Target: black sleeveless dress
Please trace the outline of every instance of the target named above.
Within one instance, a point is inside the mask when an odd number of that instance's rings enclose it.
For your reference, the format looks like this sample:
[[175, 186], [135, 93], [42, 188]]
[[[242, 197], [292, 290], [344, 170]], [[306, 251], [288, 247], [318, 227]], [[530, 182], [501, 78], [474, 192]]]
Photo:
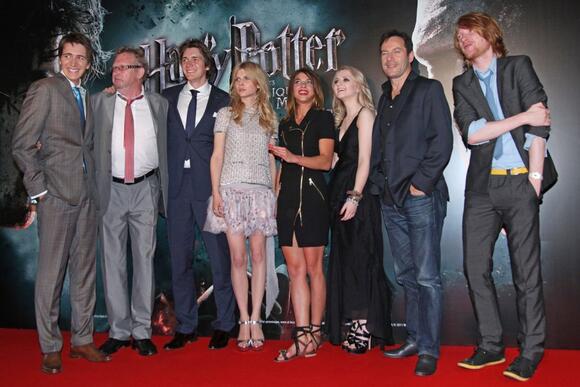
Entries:
[[363, 197], [358, 206], [355, 216], [347, 221], [342, 221], [339, 213], [347, 197], [346, 191], [354, 189], [359, 154], [357, 116], [344, 134], [342, 140], [337, 140], [335, 149], [339, 159], [335, 166], [330, 186], [331, 247], [328, 272], [327, 317], [326, 321], [330, 342], [338, 346], [343, 339], [344, 323], [349, 320], [366, 319], [368, 332], [385, 344], [393, 343], [390, 317], [391, 309], [391, 294], [383, 267], [383, 241], [379, 198], [369, 193], [367, 187], [363, 190]]

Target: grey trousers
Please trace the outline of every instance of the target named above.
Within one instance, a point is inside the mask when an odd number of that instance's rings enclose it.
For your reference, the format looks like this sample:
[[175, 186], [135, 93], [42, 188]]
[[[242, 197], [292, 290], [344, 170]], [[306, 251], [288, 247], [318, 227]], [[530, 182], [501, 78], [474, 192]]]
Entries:
[[35, 305], [36, 323], [42, 352], [47, 353], [61, 351], [63, 342], [58, 323], [61, 295], [67, 264], [69, 268], [71, 316], [71, 342], [74, 347], [92, 343], [93, 323], [93, 314], [96, 298], [95, 290], [97, 225], [95, 205], [91, 199], [85, 198], [78, 205], [74, 206], [48, 193], [37, 206], [38, 220], [39, 247], [38, 266], [35, 285]]
[[[100, 224], [100, 239], [102, 250], [102, 267], [106, 305], [110, 328], [109, 337], [120, 340], [127, 340], [131, 337], [138, 339], [146, 339], [151, 337], [151, 321], [154, 299], [154, 256], [156, 245], [156, 228], [158, 217], [158, 204], [160, 192], [159, 180], [156, 174], [138, 183], [130, 185], [111, 182], [110, 198], [106, 212], [102, 216]], [[130, 239], [133, 271], [131, 291], [129, 295], [127, 265], [127, 246], [128, 236]]]
[[500, 352], [504, 350], [503, 333], [496, 291], [492, 275], [493, 264], [492, 258], [495, 242], [503, 225], [506, 230], [514, 284], [515, 288], [519, 326], [517, 337], [522, 356], [537, 364], [543, 356], [546, 333], [546, 325], [542, 284], [540, 251], [539, 216], [539, 202], [535, 192], [528, 180], [528, 174], [512, 176], [490, 176], [490, 180], [488, 194], [468, 192], [466, 196], [463, 223], [464, 266], [469, 288], [469, 292], [477, 320], [479, 336], [478, 345], [487, 351]]

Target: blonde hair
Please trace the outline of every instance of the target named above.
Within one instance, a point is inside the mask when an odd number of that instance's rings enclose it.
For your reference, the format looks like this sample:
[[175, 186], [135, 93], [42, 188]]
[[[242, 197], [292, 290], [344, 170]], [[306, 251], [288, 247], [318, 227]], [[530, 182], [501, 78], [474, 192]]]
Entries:
[[288, 85], [287, 112], [286, 120], [293, 118], [296, 112], [296, 103], [293, 88], [293, 86], [297, 76], [300, 74], [304, 74], [309, 78], [312, 83], [313, 88], [314, 92], [314, 98], [312, 106], [318, 109], [324, 109], [324, 95], [322, 90], [320, 78], [318, 76], [314, 71], [308, 68], [300, 68], [293, 73], [290, 78]]
[[270, 135], [275, 133], [277, 120], [276, 115], [270, 103], [270, 95], [268, 85], [268, 79], [266, 74], [259, 65], [252, 62], [243, 62], [234, 67], [232, 81], [230, 87], [232, 118], [240, 126], [245, 106], [237, 92], [235, 86], [235, 81], [238, 71], [244, 70], [248, 78], [252, 80], [257, 88], [256, 107], [259, 113], [259, 125]]
[[[354, 67], [350, 66], [343, 66], [345, 65], [339, 67], [334, 76], [333, 83], [339, 71], [350, 71], [354, 81], [358, 84], [360, 89], [356, 100], [361, 104], [363, 108], [367, 108], [374, 113], [375, 111], [371, 92], [365, 77], [361, 71]], [[346, 115], [346, 108], [344, 104], [340, 99], [333, 95], [333, 104], [332, 102], [335, 125], [338, 128]]]

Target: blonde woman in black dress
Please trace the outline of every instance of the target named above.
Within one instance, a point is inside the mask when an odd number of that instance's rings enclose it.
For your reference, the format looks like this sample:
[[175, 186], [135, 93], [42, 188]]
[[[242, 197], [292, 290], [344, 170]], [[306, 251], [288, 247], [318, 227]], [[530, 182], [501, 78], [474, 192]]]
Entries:
[[279, 174], [280, 184], [277, 209], [277, 221], [279, 242], [286, 260], [290, 281], [290, 290], [296, 323], [294, 345], [281, 351], [275, 360], [279, 362], [287, 361], [300, 356], [315, 356], [321, 341], [321, 325], [325, 310], [326, 286], [323, 268], [323, 252], [328, 240], [329, 222], [327, 186], [323, 174], [330, 169], [334, 146], [333, 119], [331, 114], [323, 109], [324, 104], [323, 95], [318, 76], [309, 69], [299, 69], [290, 78], [287, 110], [289, 114], [281, 122], [279, 128], [280, 146], [270, 146], [271, 152], [282, 160], [281, 170]]
[[[373, 126], [375, 113], [369, 87], [362, 73], [354, 67], [343, 66], [336, 72], [332, 86], [334, 95], [333, 104], [335, 123], [339, 129], [336, 150], [338, 160], [334, 167], [330, 191], [331, 244], [328, 278], [328, 288], [327, 323], [330, 341], [335, 345], [342, 344], [343, 349], [351, 353], [363, 354], [371, 347], [373, 338], [382, 343], [390, 343], [392, 339], [390, 320], [390, 293], [383, 267], [383, 246], [379, 197], [370, 194], [367, 183], [370, 167]], [[350, 329], [344, 339], [342, 334], [345, 323], [350, 323]]]

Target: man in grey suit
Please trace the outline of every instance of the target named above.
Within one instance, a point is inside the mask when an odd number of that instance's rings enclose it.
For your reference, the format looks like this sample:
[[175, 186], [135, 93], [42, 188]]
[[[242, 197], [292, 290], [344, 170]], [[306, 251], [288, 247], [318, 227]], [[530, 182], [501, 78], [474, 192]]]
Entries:
[[492, 259], [495, 242], [502, 227], [506, 229], [520, 324], [518, 335], [520, 354], [502, 374], [522, 382], [531, 378], [543, 356], [546, 330], [541, 271], [539, 224], [539, 207], [541, 195], [555, 183], [557, 175], [550, 157], [546, 150], [546, 143], [550, 130], [550, 113], [546, 105], [547, 97], [528, 56], [507, 56], [501, 29], [495, 20], [485, 13], [474, 12], [461, 16], [457, 22], [455, 46], [467, 65], [467, 70], [453, 80], [454, 115], [466, 146], [472, 151], [467, 175], [463, 221], [463, 243], [465, 272], [478, 326], [479, 338], [478, 346], [472, 356], [458, 363], [461, 368], [477, 369], [505, 362], [501, 322], [492, 274]]
[[[154, 299], [154, 256], [156, 244], [156, 229], [159, 205], [165, 210], [165, 192], [160, 203], [161, 188], [167, 180], [166, 128], [168, 103], [160, 94], [145, 92], [143, 84], [149, 70], [142, 48], [123, 47], [117, 50], [112, 69], [112, 78], [116, 93], [102, 92], [93, 98], [95, 133], [96, 172], [99, 198], [99, 224], [105, 297], [110, 328], [109, 339], [99, 348], [104, 354], [111, 354], [131, 344], [143, 357], [158, 353], [151, 339], [151, 321]], [[131, 298], [127, 286], [127, 239], [129, 235], [131, 245], [133, 273]]]
[[58, 48], [59, 61], [61, 72], [55, 76], [34, 82], [28, 90], [14, 134], [12, 148], [14, 159], [24, 175], [24, 184], [33, 203], [37, 201], [39, 244], [38, 266], [35, 285], [35, 309], [37, 329], [42, 353], [41, 371], [51, 374], [59, 373], [62, 367], [61, 352], [63, 343], [58, 323], [61, 292], [67, 265], [69, 269], [72, 317], [71, 322], [71, 357], [100, 362], [110, 360], [93, 345], [93, 313], [95, 304], [96, 250], [96, 239], [97, 235], [95, 205], [92, 195], [94, 191], [94, 176], [92, 114], [88, 93], [81, 85], [82, 77], [91, 65], [92, 55], [91, 43], [83, 34], [72, 33], [63, 37]]

